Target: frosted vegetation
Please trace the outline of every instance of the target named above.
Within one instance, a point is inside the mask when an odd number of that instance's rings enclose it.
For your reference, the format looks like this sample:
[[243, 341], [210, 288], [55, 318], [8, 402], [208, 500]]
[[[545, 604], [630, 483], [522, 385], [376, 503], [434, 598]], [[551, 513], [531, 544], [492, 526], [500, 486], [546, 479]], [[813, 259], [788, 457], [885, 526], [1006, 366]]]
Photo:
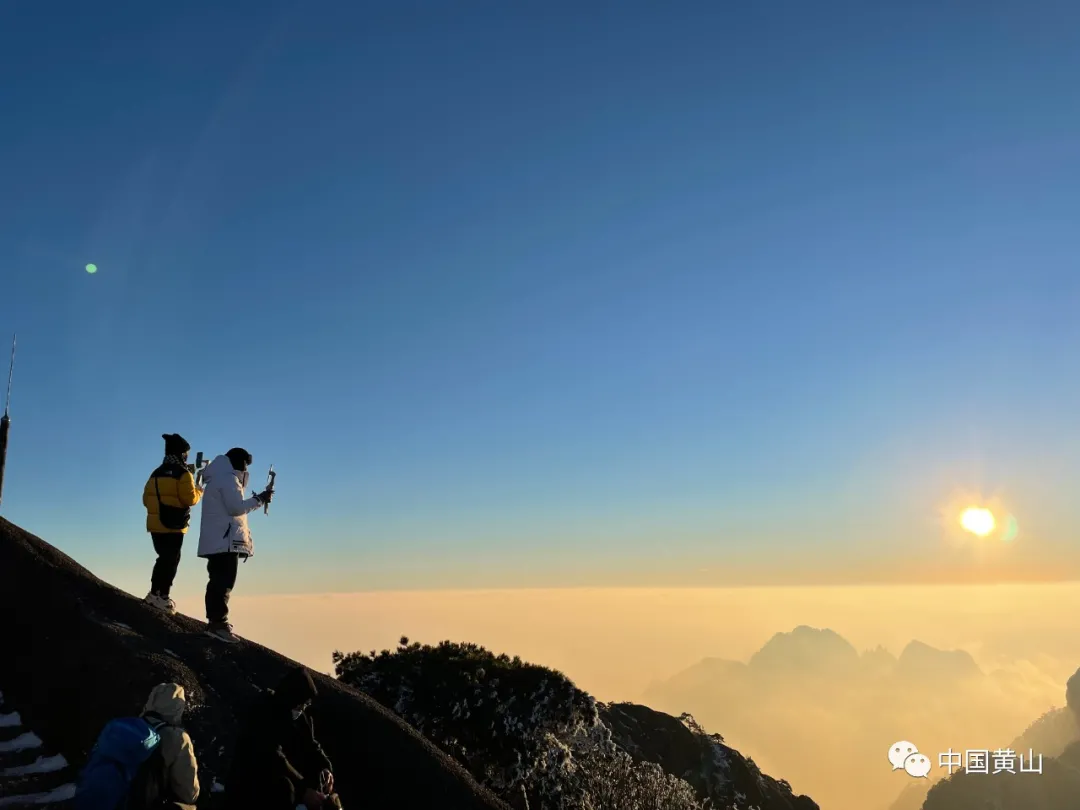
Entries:
[[368, 653], [333, 654], [338, 678], [360, 689], [391, 709], [467, 767], [476, 778], [516, 807], [532, 810], [699, 810], [715, 806], [699, 798], [690, 783], [664, 771], [658, 764], [636, 760], [613, 741], [611, 729], [601, 720], [599, 703], [558, 672], [504, 655], [496, 655], [476, 645], [443, 642], [436, 646], [420, 645], [403, 638], [397, 650]]

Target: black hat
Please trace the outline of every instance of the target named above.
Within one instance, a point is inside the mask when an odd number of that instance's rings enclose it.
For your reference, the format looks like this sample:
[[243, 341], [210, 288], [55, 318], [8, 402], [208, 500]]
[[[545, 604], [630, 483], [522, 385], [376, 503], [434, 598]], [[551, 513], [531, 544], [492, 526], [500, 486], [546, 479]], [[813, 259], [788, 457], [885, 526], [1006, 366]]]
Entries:
[[282, 679], [274, 692], [280, 702], [292, 708], [299, 706], [317, 697], [318, 691], [309, 672], [304, 667], [298, 667], [289, 671]]
[[190, 451], [191, 447], [189, 443], [179, 434], [162, 434], [162, 437], [165, 441], [165, 449], [166, 455], [182, 455]]
[[252, 463], [252, 456], [248, 451], [242, 448], [237, 447], [230, 449], [225, 455], [229, 458], [235, 470], [246, 470], [248, 465]]

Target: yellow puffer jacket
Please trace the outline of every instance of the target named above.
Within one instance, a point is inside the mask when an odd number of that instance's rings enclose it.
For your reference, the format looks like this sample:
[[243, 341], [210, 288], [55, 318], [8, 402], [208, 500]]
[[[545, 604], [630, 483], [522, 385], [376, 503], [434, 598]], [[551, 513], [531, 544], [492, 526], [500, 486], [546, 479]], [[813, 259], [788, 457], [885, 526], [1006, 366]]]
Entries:
[[[202, 496], [202, 490], [196, 487], [194, 477], [189, 469], [180, 462], [169, 459], [153, 472], [144, 487], [143, 504], [147, 510], [146, 531], [153, 533], [186, 533], [190, 522], [190, 509], [198, 504]], [[169, 528], [163, 523], [159, 502], [160, 495], [160, 503], [177, 511], [172, 515], [180, 521]], [[180, 522], [184, 523], [182, 528], [175, 528]]]

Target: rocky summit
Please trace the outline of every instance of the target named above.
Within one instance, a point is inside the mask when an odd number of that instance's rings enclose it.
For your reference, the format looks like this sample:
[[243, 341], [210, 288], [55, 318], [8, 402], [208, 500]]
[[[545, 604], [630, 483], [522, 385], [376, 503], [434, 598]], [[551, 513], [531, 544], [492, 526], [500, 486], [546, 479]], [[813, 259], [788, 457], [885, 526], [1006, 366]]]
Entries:
[[398, 649], [334, 655], [339, 677], [394, 711], [459, 760], [477, 779], [519, 810], [819, 810], [811, 798], [795, 794], [788, 782], [763, 774], [753, 760], [725, 744], [720, 735], [707, 733], [689, 714], [674, 716], [632, 703], [603, 704], [579, 688], [565, 674], [469, 643], [445, 641], [433, 646], [401, 639]]
[[636, 704], [625, 703], [602, 706], [599, 714], [612, 732], [613, 741], [637, 760], [657, 763], [666, 771], [687, 781], [699, 796], [709, 801], [711, 808], [759, 808], [763, 810], [819, 810], [818, 805], [806, 795], [796, 795], [788, 783], [762, 773], [752, 759], [725, 745], [719, 735], [705, 733], [688, 714], [679, 718]]
[[[0, 683], [4, 702], [0, 717], [0, 807], [69, 807], [77, 775], [104, 724], [111, 718], [139, 714], [151, 688], [162, 681], [183, 684], [190, 702], [185, 721], [200, 762], [201, 806], [213, 807], [227, 785], [228, 763], [239, 713], [255, 696], [275, 684], [294, 662], [247, 640], [227, 646], [205, 636], [205, 624], [183, 616], [166, 616], [106, 583], [45, 542], [0, 517], [0, 615], [3, 619]], [[333, 762], [343, 807], [505, 810], [506, 806], [457, 763], [391, 712], [363, 694], [327, 676], [313, 673], [321, 694], [311, 713], [320, 739]]]

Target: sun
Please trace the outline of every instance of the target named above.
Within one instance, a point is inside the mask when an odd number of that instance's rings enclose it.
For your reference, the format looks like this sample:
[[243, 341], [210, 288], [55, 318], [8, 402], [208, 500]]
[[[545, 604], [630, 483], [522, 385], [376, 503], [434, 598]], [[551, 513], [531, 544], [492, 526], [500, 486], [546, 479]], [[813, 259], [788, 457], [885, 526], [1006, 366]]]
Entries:
[[967, 531], [979, 537], [985, 537], [992, 533], [996, 527], [996, 521], [992, 512], [988, 509], [980, 507], [969, 507], [962, 512], [960, 518], [960, 524]]

